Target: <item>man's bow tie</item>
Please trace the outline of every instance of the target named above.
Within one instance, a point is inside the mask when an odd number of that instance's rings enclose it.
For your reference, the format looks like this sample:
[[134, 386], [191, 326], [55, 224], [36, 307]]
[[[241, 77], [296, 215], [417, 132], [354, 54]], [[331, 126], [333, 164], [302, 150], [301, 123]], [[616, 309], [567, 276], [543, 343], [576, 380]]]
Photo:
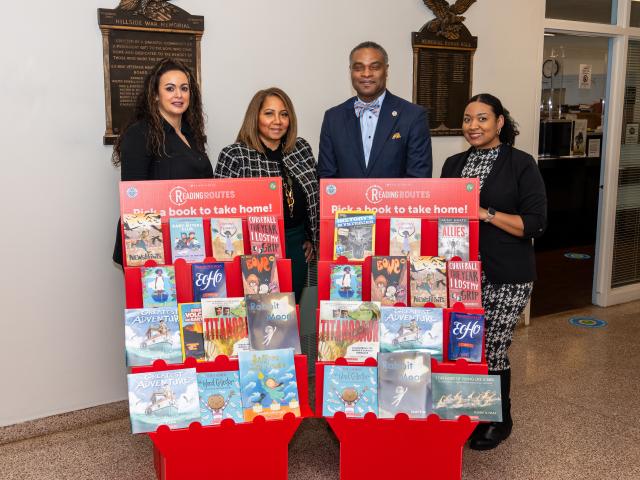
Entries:
[[379, 99], [369, 103], [366, 103], [358, 99], [354, 102], [355, 115], [359, 118], [367, 111], [373, 113], [376, 117], [379, 116], [380, 108], [380, 104]]

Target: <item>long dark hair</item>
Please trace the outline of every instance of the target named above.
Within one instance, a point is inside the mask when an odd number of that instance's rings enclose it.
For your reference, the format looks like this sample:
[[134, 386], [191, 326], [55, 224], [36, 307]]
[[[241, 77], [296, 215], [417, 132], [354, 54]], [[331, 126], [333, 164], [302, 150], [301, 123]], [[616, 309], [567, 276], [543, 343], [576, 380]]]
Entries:
[[490, 106], [497, 118], [502, 115], [504, 119], [504, 125], [500, 131], [499, 137], [501, 142], [513, 146], [515, 143], [515, 137], [519, 134], [518, 125], [511, 116], [508, 110], [503, 106], [501, 101], [496, 97], [488, 93], [482, 93], [471, 97], [467, 103], [467, 105], [474, 102], [480, 102]]
[[121, 162], [121, 144], [124, 133], [134, 123], [140, 121], [147, 121], [149, 129], [147, 136], [147, 149], [154, 154], [159, 157], [165, 154], [164, 148], [165, 136], [163, 125], [163, 119], [160, 113], [157, 100], [160, 77], [165, 73], [171, 71], [181, 71], [186, 75], [189, 83], [190, 97], [189, 106], [183, 116], [192, 130], [197, 150], [204, 151], [205, 147], [204, 118], [201, 95], [199, 87], [195, 77], [189, 67], [179, 60], [164, 58], [157, 63], [145, 77], [142, 91], [138, 94], [134, 116], [123, 130], [115, 143], [112, 158], [113, 166], [119, 166]]

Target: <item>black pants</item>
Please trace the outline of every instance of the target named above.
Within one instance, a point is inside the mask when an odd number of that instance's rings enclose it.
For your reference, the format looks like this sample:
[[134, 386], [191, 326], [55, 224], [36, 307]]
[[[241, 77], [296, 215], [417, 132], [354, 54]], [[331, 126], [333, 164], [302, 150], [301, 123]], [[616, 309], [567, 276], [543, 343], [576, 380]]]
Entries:
[[304, 225], [290, 228], [285, 230], [285, 242], [286, 256], [291, 260], [292, 268], [292, 283], [295, 296], [296, 304], [299, 304], [303, 288], [305, 287], [308, 265], [305, 259], [303, 244], [306, 241]]

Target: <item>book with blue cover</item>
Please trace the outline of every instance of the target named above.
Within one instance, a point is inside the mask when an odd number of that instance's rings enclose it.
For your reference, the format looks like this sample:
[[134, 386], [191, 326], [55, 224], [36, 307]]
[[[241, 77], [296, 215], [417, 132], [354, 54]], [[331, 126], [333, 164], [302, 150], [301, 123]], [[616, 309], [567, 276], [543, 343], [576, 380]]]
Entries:
[[242, 220], [239, 218], [211, 218], [211, 230], [212, 252], [215, 259], [221, 261], [225, 261], [232, 260], [235, 256], [244, 255], [244, 240], [242, 226]]
[[463, 415], [469, 416], [472, 421], [487, 421], [502, 422], [500, 375], [479, 375], [432, 373], [432, 382], [433, 413], [439, 414], [440, 418], [454, 420]]
[[336, 412], [344, 412], [348, 418], [361, 418], [370, 412], [378, 415], [377, 380], [377, 367], [325, 365], [324, 370], [323, 399], [323, 417], [333, 417]]
[[417, 351], [399, 351], [395, 352], [378, 353], [378, 394], [379, 418], [394, 418], [397, 413], [405, 413], [411, 418], [425, 418], [430, 411], [431, 383], [431, 359], [428, 353]]
[[382, 307], [380, 325], [380, 352], [390, 352], [402, 350], [418, 350], [430, 353], [435, 358], [442, 362], [443, 342], [443, 312], [441, 308], [405, 307]]
[[465, 359], [471, 362], [482, 362], [482, 354], [485, 322], [483, 314], [470, 314], [459, 312], [451, 312], [449, 326], [449, 347], [448, 354], [449, 360], [454, 361], [458, 359]]
[[183, 359], [179, 321], [177, 307], [125, 309], [125, 337], [126, 363], [128, 367], [151, 365], [156, 358], [164, 360], [169, 364], [181, 363]]
[[197, 380], [200, 403], [200, 421], [203, 426], [208, 425], [218, 425], [225, 419], [232, 419], [237, 423], [244, 422], [240, 392], [239, 375], [239, 371], [222, 371], [218, 372], [203, 372], [197, 373]]
[[205, 297], [227, 297], [225, 268], [223, 262], [215, 262], [213, 263], [202, 263], [191, 265], [192, 271], [193, 299], [196, 303]]
[[263, 350], [293, 348], [296, 354], [301, 352], [297, 313], [294, 293], [288, 293], [256, 294], [246, 295], [246, 304], [249, 342], [251, 350]]
[[371, 260], [371, 301], [381, 302], [381, 306], [392, 306], [399, 302], [407, 305], [407, 282], [408, 278], [407, 267], [407, 258], [403, 256], [373, 256]]
[[249, 350], [246, 306], [245, 297], [211, 298], [204, 297], [202, 301], [202, 306], [204, 330], [205, 352], [207, 361], [214, 361], [218, 356], [237, 357], [239, 351]]
[[362, 265], [353, 265], [335, 264], [330, 266], [330, 300], [345, 300], [362, 301]]
[[184, 259], [187, 263], [202, 262], [205, 257], [204, 233], [202, 217], [193, 217], [191, 218], [170, 218], [169, 222], [170, 226], [171, 247], [173, 263], [180, 258]]
[[301, 415], [293, 348], [258, 351], [245, 351], [239, 352], [239, 364], [240, 380], [244, 418], [247, 422], [251, 421], [257, 416], [263, 416], [266, 420], [280, 419], [290, 412], [297, 416]]
[[195, 368], [182, 369], [133, 374], [127, 375], [130, 418], [132, 427], [132, 433], [155, 432], [160, 425], [167, 425], [172, 429], [187, 428], [192, 422], [200, 422], [199, 396]]
[[182, 344], [183, 358], [185, 361], [187, 357], [192, 357], [199, 361], [205, 361], [205, 354], [203, 334], [202, 307], [200, 302], [195, 302], [191, 303], [182, 303], [178, 305], [178, 310], [180, 323], [180, 327], [182, 335]]
[[158, 266], [154, 267], [142, 267], [141, 271], [143, 302], [143, 307], [147, 308], [177, 306], [176, 288], [175, 279], [175, 270], [173, 266]]

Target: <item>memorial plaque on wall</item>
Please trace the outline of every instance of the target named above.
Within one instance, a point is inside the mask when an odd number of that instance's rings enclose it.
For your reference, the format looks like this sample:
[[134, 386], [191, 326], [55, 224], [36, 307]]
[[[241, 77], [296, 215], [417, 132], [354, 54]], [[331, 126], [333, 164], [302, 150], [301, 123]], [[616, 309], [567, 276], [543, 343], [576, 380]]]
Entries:
[[98, 22], [102, 33], [104, 73], [106, 130], [103, 140], [105, 145], [112, 145], [122, 130], [133, 116], [137, 97], [142, 88], [144, 78], [150, 69], [161, 59], [167, 57], [180, 60], [190, 67], [200, 84], [201, 39], [204, 29], [204, 17], [191, 15], [182, 9], [163, 0], [121, 0], [120, 5], [114, 9], [98, 9]]
[[476, 0], [459, 0], [450, 6], [443, 0], [424, 0], [425, 4], [433, 11], [436, 17], [425, 25], [420, 31], [412, 33], [412, 43], [414, 55], [414, 70], [413, 101], [427, 109], [429, 113], [430, 132], [432, 136], [445, 136], [462, 135], [462, 122], [465, 106], [472, 93], [473, 56], [477, 47], [477, 40], [462, 23], [464, 17], [460, 16]]

